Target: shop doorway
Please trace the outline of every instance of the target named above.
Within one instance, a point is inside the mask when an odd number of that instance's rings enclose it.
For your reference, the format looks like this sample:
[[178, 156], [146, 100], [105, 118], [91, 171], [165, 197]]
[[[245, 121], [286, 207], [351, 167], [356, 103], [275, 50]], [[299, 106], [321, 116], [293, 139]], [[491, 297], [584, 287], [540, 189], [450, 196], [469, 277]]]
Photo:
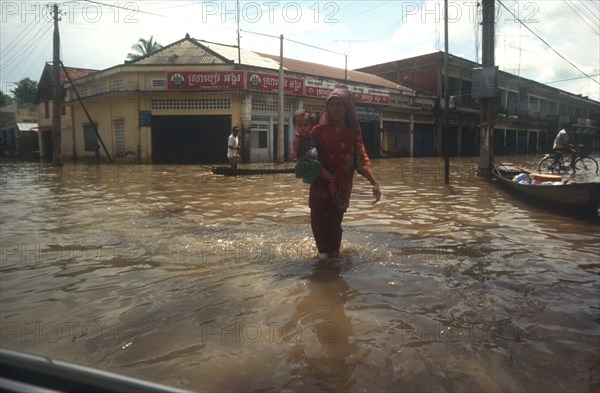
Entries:
[[226, 163], [227, 141], [231, 132], [232, 120], [230, 115], [195, 116], [189, 115], [182, 116], [152, 116], [151, 120], [152, 124], [152, 161], [156, 164], [193, 164]]

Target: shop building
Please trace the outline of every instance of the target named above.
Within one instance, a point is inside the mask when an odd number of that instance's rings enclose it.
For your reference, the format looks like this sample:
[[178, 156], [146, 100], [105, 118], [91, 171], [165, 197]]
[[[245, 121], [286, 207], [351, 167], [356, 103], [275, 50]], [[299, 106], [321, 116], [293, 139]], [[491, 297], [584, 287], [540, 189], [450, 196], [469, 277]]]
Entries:
[[[53, 147], [53, 141], [52, 137], [54, 124], [53, 118], [54, 112], [54, 98], [58, 95], [63, 103], [64, 102], [66, 93], [64, 87], [68, 85], [69, 78], [75, 80], [97, 72], [96, 70], [68, 67], [61, 68], [59, 73], [60, 77], [59, 81], [55, 81], [55, 70], [53, 64], [47, 63], [44, 67], [42, 74], [38, 83], [38, 89], [35, 100], [37, 107], [38, 129], [38, 137], [39, 157], [45, 161], [52, 161]], [[77, 139], [76, 130], [73, 126], [73, 113], [71, 105], [61, 105], [61, 121], [62, 151], [64, 156], [73, 158], [77, 156], [74, 150], [75, 144], [71, 143]], [[61, 88], [57, 93], [56, 89], [59, 85]]]
[[[497, 72], [497, 114], [494, 133], [494, 151], [496, 155], [524, 154], [528, 153], [539, 154], [551, 150], [554, 138], [560, 129], [561, 124], [568, 123], [572, 125], [572, 136], [577, 142], [585, 145], [589, 150], [600, 150], [600, 103], [591, 99], [570, 93], [502, 71]], [[481, 68], [480, 64], [456, 56], [448, 55], [448, 78], [450, 149], [450, 154], [454, 156], [470, 156], [479, 154], [479, 136], [480, 104], [473, 93], [478, 83], [476, 77], [474, 83], [474, 71]], [[444, 52], [436, 52], [430, 54], [361, 68], [360, 71], [371, 73], [411, 88], [415, 91], [416, 96], [432, 98], [436, 104], [435, 109], [431, 112], [435, 119], [435, 139], [433, 147], [434, 154], [441, 155], [442, 149], [442, 130], [444, 122], [444, 102], [438, 98], [444, 97], [445, 76], [444, 69]]]
[[[136, 61], [128, 62], [75, 79], [74, 86], [66, 84], [65, 107], [61, 148], [64, 159], [106, 159], [105, 148], [113, 160], [146, 163], [224, 163], [227, 139], [233, 126], [241, 127], [242, 158], [247, 162], [275, 162], [278, 156], [278, 112], [279, 57], [248, 51], [240, 48], [198, 40], [187, 36]], [[294, 135], [292, 120], [293, 112], [299, 108], [307, 108], [318, 116], [324, 107], [324, 99], [337, 83], [343, 83], [353, 92], [366, 146], [371, 156], [412, 154], [414, 141], [412, 137], [401, 138], [397, 130], [412, 129], [414, 123], [433, 137], [433, 100], [417, 98], [413, 90], [374, 75], [285, 58], [283, 63], [284, 73], [284, 158], [288, 156]]]

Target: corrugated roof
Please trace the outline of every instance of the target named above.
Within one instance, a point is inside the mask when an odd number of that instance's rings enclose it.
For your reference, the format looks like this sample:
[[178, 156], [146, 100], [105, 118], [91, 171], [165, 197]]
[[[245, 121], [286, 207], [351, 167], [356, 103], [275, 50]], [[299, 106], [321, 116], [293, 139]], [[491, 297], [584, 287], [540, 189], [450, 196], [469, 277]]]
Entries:
[[[146, 64], [159, 65], [212, 65], [239, 64], [240, 57], [242, 66], [247, 66], [273, 70], [279, 70], [279, 56], [264, 54], [242, 49], [238, 50], [237, 46], [226, 45], [192, 38], [188, 34], [184, 39], [162, 48], [136, 61], [131, 62], [131, 64], [142, 65]], [[344, 81], [347, 72], [343, 69], [292, 59], [284, 58], [284, 69], [288, 72]], [[377, 76], [359, 71], [347, 70], [348, 84], [357, 83], [397, 90], [412, 91], [411, 89]]]
[[[265, 56], [242, 48], [240, 50], [241, 64], [249, 66], [278, 70], [279, 68], [279, 62]], [[218, 53], [222, 56], [238, 64], [238, 47], [226, 45], [200, 40], [195, 40], [200, 44]]]
[[[312, 75], [344, 81], [346, 77], [346, 70], [344, 69], [293, 59], [284, 58], [284, 69], [290, 72], [308, 75]], [[347, 84], [357, 83], [412, 92], [413, 90], [409, 88], [388, 80], [375, 75], [353, 70], [347, 70]], [[260, 55], [277, 60], [278, 63], [279, 56], [264, 54]]]
[[16, 123], [17, 127], [19, 131], [38, 131], [38, 123]]
[[223, 56], [211, 51], [207, 51], [200, 44], [186, 36], [186, 38], [164, 47], [157, 51], [153, 52], [138, 60], [130, 62], [131, 64], [142, 65], [220, 65], [231, 63], [228, 56]]
[[63, 67], [65, 68], [61, 68], [61, 83], [65, 83], [69, 81], [65, 73], [65, 69], [72, 80], [75, 80], [82, 77], [98, 72], [98, 70], [86, 69], [77, 68], [71, 67]]
[[[78, 68], [72, 67], [60, 67], [60, 80], [61, 84], [67, 83], [68, 79], [65, 73], [65, 68], [72, 81], [82, 77], [98, 72], [98, 70]], [[51, 81], [53, 77], [54, 64], [46, 63], [40, 82], [46, 78], [50, 78]]]

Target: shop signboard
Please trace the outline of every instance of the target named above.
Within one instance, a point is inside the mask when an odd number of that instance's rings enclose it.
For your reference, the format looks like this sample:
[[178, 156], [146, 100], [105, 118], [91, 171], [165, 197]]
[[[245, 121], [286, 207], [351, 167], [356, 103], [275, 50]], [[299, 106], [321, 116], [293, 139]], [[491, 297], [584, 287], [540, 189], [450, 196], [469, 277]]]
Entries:
[[[389, 91], [380, 89], [376, 89], [351, 85], [346, 85], [348, 89], [353, 95], [355, 102], [360, 103], [370, 104], [389, 105], [390, 101], [389, 95]], [[333, 89], [337, 86], [338, 82], [332, 82], [307, 78], [305, 81], [305, 95], [310, 97], [321, 98], [326, 98]]]
[[[277, 93], [279, 88], [279, 75], [259, 72], [247, 71], [247, 90], [252, 90], [269, 93]], [[291, 95], [303, 95], [304, 80], [300, 78], [289, 77], [285, 76], [284, 79], [284, 94]]]
[[238, 89], [244, 88], [244, 71], [191, 71], [167, 72], [167, 85], [169, 90], [215, 90]]

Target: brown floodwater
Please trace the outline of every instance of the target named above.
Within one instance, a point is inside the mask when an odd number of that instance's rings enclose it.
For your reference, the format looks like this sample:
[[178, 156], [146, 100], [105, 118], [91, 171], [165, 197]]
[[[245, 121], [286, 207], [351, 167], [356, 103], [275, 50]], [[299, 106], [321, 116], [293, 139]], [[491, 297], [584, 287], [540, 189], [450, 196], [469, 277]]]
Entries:
[[[383, 196], [381, 202], [371, 206], [370, 186], [357, 175], [350, 208], [345, 216], [342, 257], [335, 262], [318, 260], [310, 228], [306, 185], [289, 174], [227, 178], [213, 175], [208, 166], [99, 165], [65, 164], [61, 171], [35, 163], [1, 163], [1, 347], [42, 355], [195, 391], [384, 391], [587, 392], [600, 390], [600, 226], [597, 218], [569, 217], [518, 200], [476, 175], [477, 159], [452, 159], [450, 185], [443, 184], [443, 161], [437, 158], [373, 160]], [[518, 157], [519, 162], [532, 165], [536, 157]]]

